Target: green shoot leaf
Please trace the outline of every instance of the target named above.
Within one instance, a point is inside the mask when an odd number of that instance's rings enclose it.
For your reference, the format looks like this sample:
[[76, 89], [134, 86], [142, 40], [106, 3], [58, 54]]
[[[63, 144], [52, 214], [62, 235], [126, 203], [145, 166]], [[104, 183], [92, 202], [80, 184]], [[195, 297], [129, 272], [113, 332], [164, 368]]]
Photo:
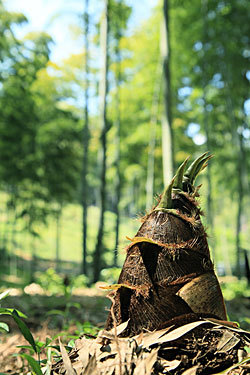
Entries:
[[21, 332], [24, 337], [30, 344], [36, 353], [37, 353], [37, 349], [33, 336], [30, 331], [26, 324], [20, 319], [16, 310], [13, 310], [12, 315], [13, 318], [17, 324]]
[[21, 354], [20, 356], [26, 359], [28, 362], [30, 366], [35, 373], [37, 375], [43, 375], [42, 371], [41, 370], [40, 366], [36, 360], [34, 358], [27, 354]]
[[20, 311], [12, 308], [0, 308], [0, 315], [12, 315], [14, 310], [17, 312], [18, 316], [23, 318], [27, 318], [27, 316]]

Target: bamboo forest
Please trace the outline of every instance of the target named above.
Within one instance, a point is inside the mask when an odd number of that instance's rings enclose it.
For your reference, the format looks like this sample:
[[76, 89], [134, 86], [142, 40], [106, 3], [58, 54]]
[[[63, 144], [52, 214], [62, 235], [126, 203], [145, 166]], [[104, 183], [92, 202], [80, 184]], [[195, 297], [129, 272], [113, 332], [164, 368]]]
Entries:
[[250, 67], [250, 2], [246, 0], [80, 0], [35, 1], [0, 0], [0, 375], [30, 374], [143, 375], [157, 374], [184, 375], [212, 374], [245, 375], [250, 373]]

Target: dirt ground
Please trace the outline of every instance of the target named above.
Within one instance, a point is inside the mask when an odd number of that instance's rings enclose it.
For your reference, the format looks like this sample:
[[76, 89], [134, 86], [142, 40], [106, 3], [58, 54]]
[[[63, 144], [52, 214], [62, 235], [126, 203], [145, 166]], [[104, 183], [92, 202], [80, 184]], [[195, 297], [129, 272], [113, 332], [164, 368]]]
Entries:
[[[101, 328], [105, 322], [110, 302], [98, 288], [80, 289], [71, 297], [70, 301], [66, 301], [64, 296], [50, 296], [37, 294], [35, 290], [31, 293], [22, 294], [17, 290], [4, 300], [1, 307], [10, 307], [15, 308], [25, 313], [29, 318], [24, 320], [32, 332], [36, 341], [45, 342], [47, 337], [52, 338], [60, 334], [63, 343], [66, 344], [70, 339], [70, 335], [75, 338], [80, 329], [76, 322], [84, 323], [88, 322], [89, 326], [93, 325]], [[27, 362], [17, 355], [20, 353], [29, 353], [29, 350], [16, 347], [22, 345], [27, 345], [27, 342], [19, 332], [15, 323], [7, 316], [1, 316], [1, 321], [7, 322], [10, 327], [10, 333], [0, 333], [0, 374], [18, 374], [20, 375], [28, 373]], [[250, 306], [250, 299], [244, 298], [230, 301], [227, 305], [229, 316], [234, 320], [240, 321], [243, 329], [250, 330], [250, 321], [242, 319], [242, 316], [249, 316]], [[54, 338], [53, 344], [58, 346], [58, 338]], [[63, 312], [68, 309], [67, 316], [63, 316]], [[62, 314], [56, 314], [57, 310], [62, 311]], [[45, 352], [40, 359], [47, 357]], [[64, 307], [68, 303], [68, 308]]]

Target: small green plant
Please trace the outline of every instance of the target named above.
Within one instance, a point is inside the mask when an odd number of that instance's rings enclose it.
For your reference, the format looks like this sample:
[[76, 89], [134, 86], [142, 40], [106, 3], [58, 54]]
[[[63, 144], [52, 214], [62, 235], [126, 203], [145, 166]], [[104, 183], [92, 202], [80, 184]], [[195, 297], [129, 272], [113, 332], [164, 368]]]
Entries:
[[81, 335], [97, 336], [98, 333], [100, 329], [92, 324], [91, 322], [87, 321], [83, 322], [85, 323], [76, 322], [77, 329], [75, 331], [76, 337], [83, 336]]
[[71, 279], [68, 275], [64, 276], [57, 274], [54, 270], [50, 268], [45, 272], [38, 274], [37, 281], [41, 286], [45, 290], [51, 295], [63, 295], [65, 299], [64, 305], [64, 309], [53, 309], [48, 311], [47, 315], [57, 315], [62, 317], [63, 322], [62, 324], [63, 330], [67, 330], [69, 326], [70, 320], [70, 309], [75, 308], [79, 309], [81, 306], [79, 303], [71, 301], [72, 293], [74, 288], [86, 287], [88, 280], [85, 275], [80, 275]]
[[[52, 357], [55, 359], [60, 357], [60, 345], [53, 345], [53, 341], [64, 333], [57, 334], [52, 338], [47, 337], [45, 342], [35, 340], [31, 332], [25, 323], [21, 318], [27, 318], [27, 316], [21, 312], [15, 309], [11, 308], [2, 308], [0, 304], [0, 315], [8, 315], [12, 317], [16, 323], [20, 331], [23, 336], [27, 341], [29, 345], [18, 345], [17, 347], [21, 349], [26, 349], [29, 353], [19, 353], [14, 356], [18, 356], [27, 361], [29, 367], [33, 375], [50, 375], [51, 371]], [[66, 348], [69, 352], [74, 346], [74, 341], [66, 332], [65, 335], [70, 340], [66, 346]], [[7, 324], [1, 322], [0, 327], [4, 332], [9, 332], [9, 328]], [[0, 301], [7, 297], [10, 291], [8, 290], [0, 294]], [[41, 354], [45, 352], [47, 357], [41, 361]], [[34, 358], [37, 356], [37, 359]]]
[[71, 279], [68, 275], [61, 275], [57, 273], [54, 269], [50, 268], [45, 272], [38, 272], [36, 282], [48, 293], [51, 295], [57, 294], [66, 296], [71, 294], [74, 288], [82, 287], [86, 287], [88, 280], [85, 275], [80, 275]]
[[37, 276], [36, 282], [48, 293], [51, 295], [60, 294], [65, 294], [65, 287], [63, 277], [56, 273], [54, 269], [50, 268], [45, 272], [39, 272]]
[[[29, 348], [31, 353], [33, 353], [37, 354], [38, 358], [38, 360], [36, 360], [28, 354], [19, 354], [21, 357], [27, 360], [31, 368], [34, 372], [34, 373], [38, 375], [42, 375], [43, 374], [41, 370], [40, 363], [40, 350], [39, 346], [36, 345], [34, 338], [32, 334], [27, 326], [21, 318], [26, 318], [26, 315], [15, 309], [9, 308], [4, 308], [0, 307], [0, 315], [9, 315], [13, 318], [17, 325], [24, 338], [27, 340], [30, 345], [30, 346], [27, 347]], [[0, 301], [7, 297], [9, 293], [9, 290], [6, 291], [0, 294]], [[6, 329], [5, 330], [5, 331], [9, 332], [9, 328], [7, 324], [3, 323], [2, 323], [1, 327]]]

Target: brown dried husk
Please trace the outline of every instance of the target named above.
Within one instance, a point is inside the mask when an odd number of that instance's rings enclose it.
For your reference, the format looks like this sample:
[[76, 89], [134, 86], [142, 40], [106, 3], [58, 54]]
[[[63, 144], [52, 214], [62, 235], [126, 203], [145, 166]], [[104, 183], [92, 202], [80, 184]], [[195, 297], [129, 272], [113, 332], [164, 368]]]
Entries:
[[[155, 209], [142, 220], [142, 224], [136, 235], [127, 249], [127, 255], [118, 281], [119, 289], [110, 293], [114, 300], [113, 309], [116, 323], [121, 324], [129, 319], [129, 323], [124, 335], [131, 336], [140, 333], [143, 329], [152, 330], [171, 324], [171, 319], [195, 313], [204, 316], [216, 317], [223, 320], [227, 319], [223, 298], [217, 278], [214, 272], [213, 264], [210, 257], [206, 234], [200, 219], [200, 211], [193, 197], [183, 193], [173, 195], [173, 204], [174, 210], [159, 210]], [[109, 314], [105, 328], [110, 330], [114, 325], [114, 318]]]
[[250, 333], [239, 329], [226, 326], [207, 320], [199, 320], [177, 328], [172, 326], [158, 331], [141, 333], [133, 337], [122, 338], [117, 335], [126, 329], [128, 321], [110, 331], [101, 331], [95, 340], [84, 337], [77, 340], [75, 349], [68, 355], [63, 352], [62, 360], [53, 365], [51, 374], [104, 375], [148, 375], [152, 374], [197, 375], [219, 374], [222, 370], [224, 374], [237, 375], [235, 374], [246, 375], [250, 372], [250, 358], [246, 356], [245, 348], [250, 345]]

